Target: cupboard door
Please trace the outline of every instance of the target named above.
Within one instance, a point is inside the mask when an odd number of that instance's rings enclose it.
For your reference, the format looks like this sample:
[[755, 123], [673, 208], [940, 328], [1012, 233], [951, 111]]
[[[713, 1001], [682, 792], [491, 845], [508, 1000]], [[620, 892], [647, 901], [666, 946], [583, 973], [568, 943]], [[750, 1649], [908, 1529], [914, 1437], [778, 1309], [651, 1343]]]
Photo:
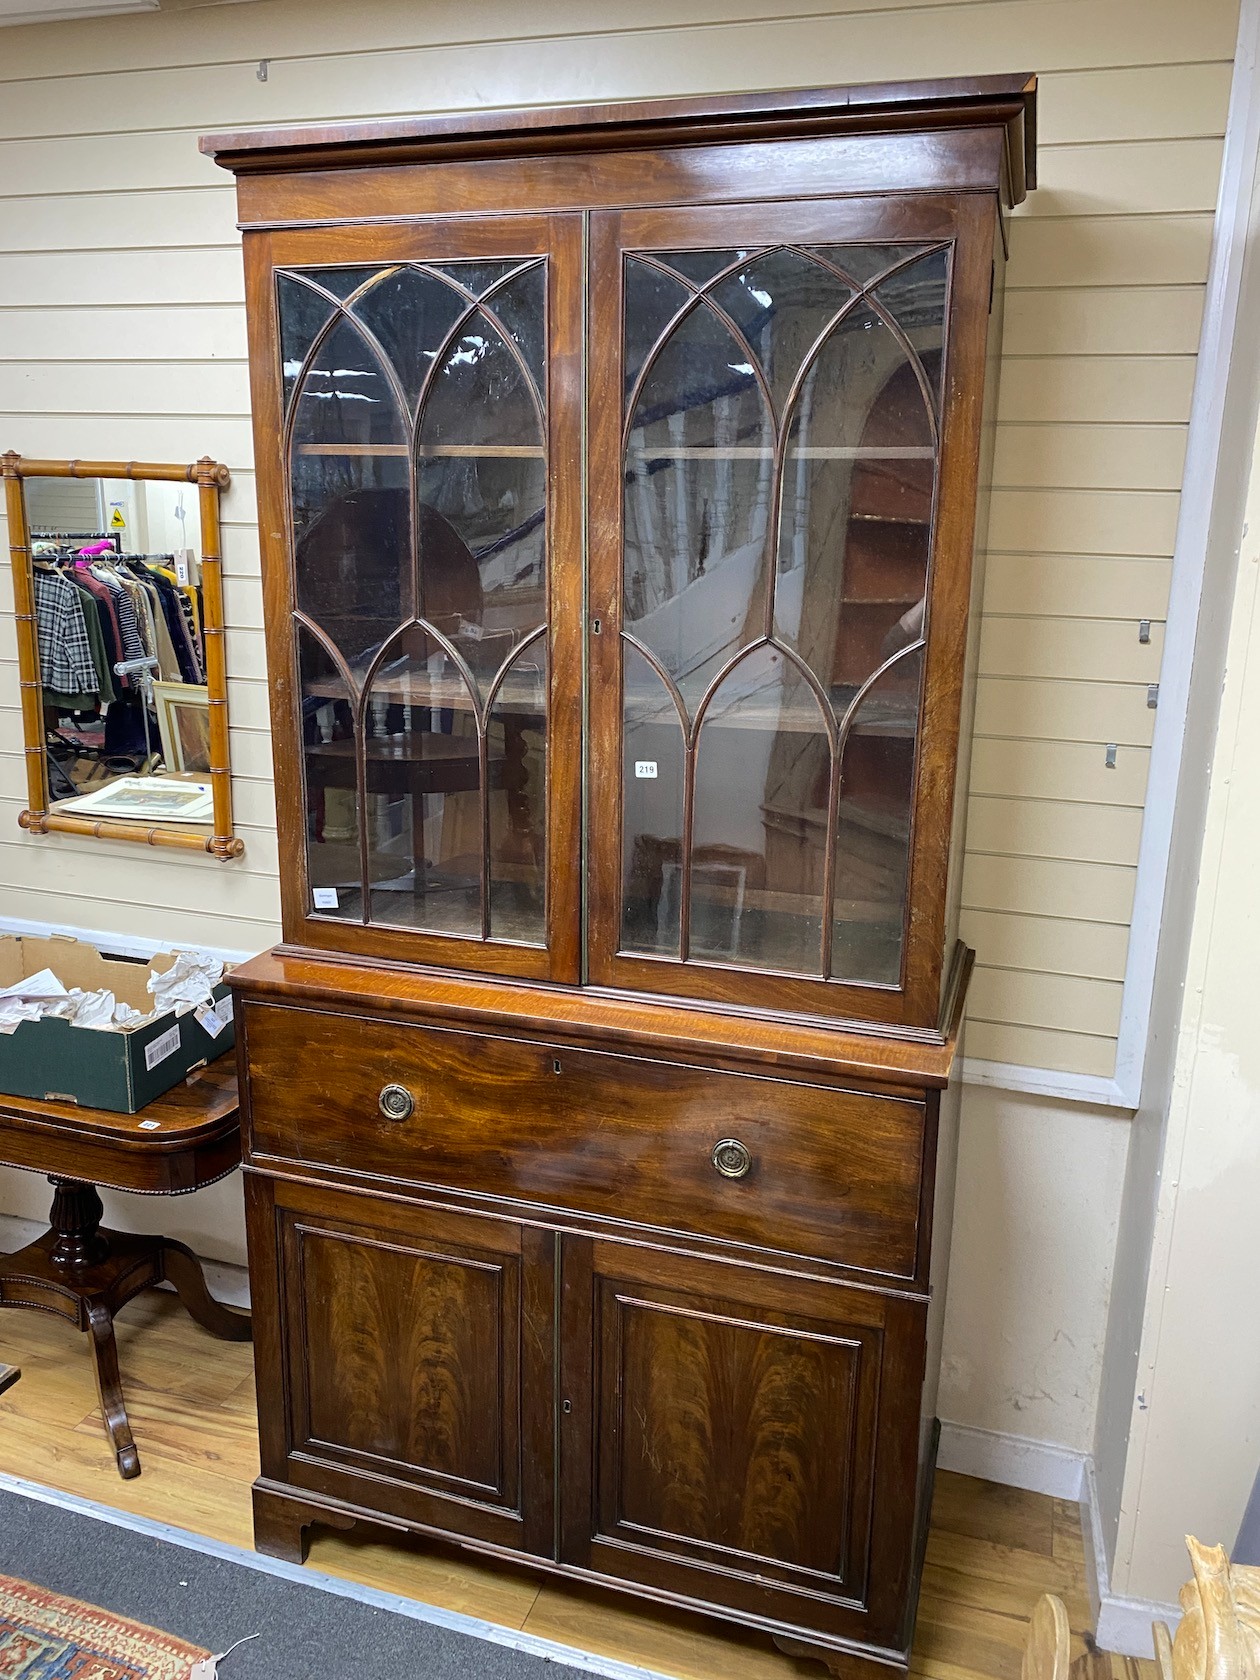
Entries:
[[562, 1456], [563, 1560], [685, 1600], [721, 1604], [786, 1625], [810, 1626], [844, 1636], [896, 1641], [910, 1567], [923, 1355], [923, 1305], [905, 1299], [618, 1244], [565, 1237], [563, 1246]]
[[553, 1315], [554, 1238], [513, 1224], [282, 1185], [277, 1187], [277, 1234], [288, 1405], [286, 1482], [405, 1519], [517, 1549], [552, 1555]]
[[580, 220], [510, 216], [471, 224], [452, 219], [400, 229], [292, 233], [273, 240], [280, 448], [288, 553], [287, 628], [271, 647], [273, 669], [294, 668], [293, 695], [278, 694], [294, 762], [277, 765], [283, 832], [300, 837], [285, 918], [302, 923], [302, 942], [494, 972], [574, 981], [578, 975], [578, 878], [571, 865], [577, 837], [580, 685]]
[[592, 338], [608, 352], [591, 370], [592, 599], [606, 626], [592, 642], [593, 809], [618, 816], [593, 828], [592, 976], [602, 982], [771, 1007], [935, 1025], [939, 990], [945, 878], [974, 521], [976, 451], [991, 246], [975, 224], [992, 212], [930, 195], [911, 204], [876, 200], [611, 213], [592, 219]]

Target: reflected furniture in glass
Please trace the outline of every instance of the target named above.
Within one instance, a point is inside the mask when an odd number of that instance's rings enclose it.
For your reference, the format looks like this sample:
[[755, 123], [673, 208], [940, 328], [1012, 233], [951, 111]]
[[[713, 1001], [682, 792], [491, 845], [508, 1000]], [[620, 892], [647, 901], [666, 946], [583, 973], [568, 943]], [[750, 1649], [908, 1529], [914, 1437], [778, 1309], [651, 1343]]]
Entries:
[[236, 174], [246, 258], [285, 943], [236, 972], [263, 1459], [254, 1513], [260, 1549], [301, 1559], [309, 1525], [376, 1520], [753, 1627], [844, 1670], [907, 1665], [930, 1500], [956, 1125], [956, 1056], [971, 954], [956, 938], [1007, 211], [1032, 187], [1034, 81], [996, 79], [216, 135], [202, 146]]

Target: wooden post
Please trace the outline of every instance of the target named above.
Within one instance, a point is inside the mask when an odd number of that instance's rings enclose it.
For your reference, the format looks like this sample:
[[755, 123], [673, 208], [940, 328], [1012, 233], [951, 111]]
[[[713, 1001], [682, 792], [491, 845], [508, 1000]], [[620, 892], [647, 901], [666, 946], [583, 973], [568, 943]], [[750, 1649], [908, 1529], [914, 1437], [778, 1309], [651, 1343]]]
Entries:
[[209, 716], [210, 775], [212, 782], [214, 836], [210, 850], [224, 859], [242, 854], [243, 842], [233, 836], [228, 708], [219, 505], [219, 491], [231, 481], [228, 468], [205, 456], [195, 464], [199, 489], [203, 607], [203, 632]]
[[0, 474], [4, 479], [15, 607], [15, 618], [26, 771], [28, 808], [19, 818], [23, 827], [42, 833], [49, 801], [44, 740], [42, 693], [30, 539], [22, 481], [24, 464], [20, 456], [11, 451], [0, 457]]

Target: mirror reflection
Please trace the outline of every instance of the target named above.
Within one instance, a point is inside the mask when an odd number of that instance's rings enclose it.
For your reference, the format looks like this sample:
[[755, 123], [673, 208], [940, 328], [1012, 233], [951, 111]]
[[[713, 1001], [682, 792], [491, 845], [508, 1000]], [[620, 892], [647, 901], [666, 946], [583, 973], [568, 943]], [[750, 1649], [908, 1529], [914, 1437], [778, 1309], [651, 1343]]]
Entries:
[[49, 792], [53, 811], [140, 821], [210, 824], [213, 811], [198, 489], [192, 482], [31, 477], [25, 481]]

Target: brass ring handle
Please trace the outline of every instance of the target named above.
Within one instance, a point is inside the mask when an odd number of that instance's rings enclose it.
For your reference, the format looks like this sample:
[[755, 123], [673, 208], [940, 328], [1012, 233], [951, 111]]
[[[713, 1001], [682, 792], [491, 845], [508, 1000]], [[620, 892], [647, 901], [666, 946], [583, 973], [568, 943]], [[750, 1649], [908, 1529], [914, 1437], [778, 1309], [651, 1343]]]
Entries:
[[718, 1141], [713, 1148], [711, 1159], [713, 1166], [721, 1176], [734, 1180], [741, 1179], [746, 1176], [752, 1166], [752, 1158], [749, 1149], [740, 1141], [733, 1138], [725, 1138]]
[[403, 1121], [410, 1117], [415, 1107], [413, 1094], [404, 1086], [395, 1082], [384, 1085], [379, 1095], [378, 1104], [381, 1113], [388, 1119], [395, 1121]]

